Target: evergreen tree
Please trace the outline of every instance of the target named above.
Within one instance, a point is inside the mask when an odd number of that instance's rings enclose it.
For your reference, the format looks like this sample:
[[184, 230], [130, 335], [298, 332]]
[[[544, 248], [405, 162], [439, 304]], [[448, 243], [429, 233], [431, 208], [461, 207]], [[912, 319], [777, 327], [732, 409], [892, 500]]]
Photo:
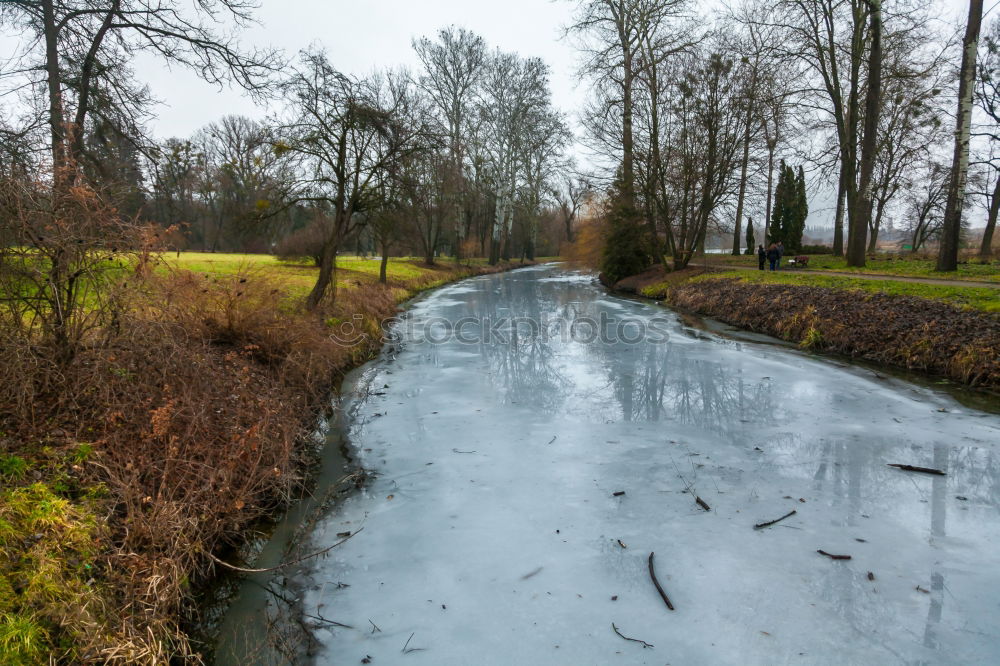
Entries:
[[806, 187], [803, 169], [801, 164], [798, 169], [798, 174], [796, 182], [796, 227], [792, 245], [797, 253], [802, 247], [802, 239], [808, 215], [808, 202], [806, 192]]
[[755, 238], [752, 218], [748, 218], [746, 236], [746, 249], [745, 254], [750, 255], [755, 254]]
[[780, 242], [784, 244], [786, 253], [791, 254], [800, 250], [808, 211], [803, 168], [799, 167], [798, 176], [791, 166], [782, 161], [779, 173], [779, 177], [774, 196], [774, 205], [771, 223], [771, 235], [767, 242]]
[[650, 266], [651, 260], [646, 248], [646, 238], [639, 222], [640, 216], [630, 198], [622, 196], [618, 180], [611, 187], [606, 215], [607, 235], [602, 257], [601, 270], [606, 283], [612, 285], [624, 278], [640, 273]]
[[782, 159], [779, 168], [779, 175], [774, 194], [772, 216], [770, 227], [770, 237], [764, 240], [769, 243], [784, 242], [788, 224], [790, 195], [794, 195], [794, 174], [790, 182], [788, 176], [791, 170]]

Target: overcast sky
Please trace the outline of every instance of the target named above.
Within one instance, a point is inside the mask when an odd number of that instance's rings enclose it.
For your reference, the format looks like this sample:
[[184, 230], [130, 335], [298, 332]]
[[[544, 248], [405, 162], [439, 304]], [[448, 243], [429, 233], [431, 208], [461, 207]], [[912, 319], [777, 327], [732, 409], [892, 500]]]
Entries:
[[[260, 24], [247, 30], [242, 39], [248, 45], [278, 47], [291, 57], [312, 43], [326, 47], [332, 63], [342, 71], [361, 74], [380, 68], [404, 65], [416, 68], [417, 62], [410, 42], [416, 37], [431, 36], [440, 28], [451, 25], [467, 28], [483, 36], [490, 46], [542, 58], [552, 67], [552, 87], [556, 106], [572, 117], [586, 96], [586, 87], [577, 76], [578, 56], [569, 40], [561, 39], [563, 29], [571, 20], [576, 3], [572, 0], [261, 0], [256, 15]], [[134, 64], [139, 80], [148, 82], [155, 96], [164, 103], [157, 108], [152, 128], [158, 137], [186, 136], [227, 113], [263, 116], [268, 110], [256, 107], [239, 91], [213, 87], [199, 80], [192, 72], [181, 69], [167, 70], [162, 61], [147, 55]], [[939, 0], [957, 25], [963, 23], [968, 0]], [[11, 53], [19, 42], [15, 35], [0, 35], [0, 53]], [[707, 14], [721, 5], [721, 0], [701, 0], [702, 13]]]
[[[410, 42], [414, 37], [431, 36], [440, 28], [451, 25], [467, 28], [483, 36], [491, 46], [543, 58], [552, 68], [552, 86], [556, 105], [570, 115], [584, 99], [586, 91], [576, 75], [577, 55], [571, 43], [561, 38], [563, 28], [570, 22], [575, 4], [570, 0], [260, 0], [259, 26], [249, 29], [244, 38], [247, 43], [276, 46], [291, 55], [314, 42], [327, 48], [332, 63], [344, 72], [363, 73], [379, 68], [417, 64]], [[165, 102], [154, 125], [157, 136], [186, 135], [227, 113], [262, 114], [237, 91], [219, 90], [201, 82], [188, 71], [166, 71], [161, 62], [151, 59], [137, 62], [137, 75], [150, 83], [156, 96]], [[956, 16], [967, 6], [967, 0], [941, 0]], [[712, 0], [704, 0], [701, 4], [706, 13], [721, 3]]]
[[[552, 84], [556, 105], [567, 112], [582, 100], [585, 91], [575, 78], [576, 55], [570, 43], [560, 39], [561, 30], [571, 19], [573, 3], [562, 0], [496, 0], [487, 2], [475, 0], [262, 0], [258, 15], [261, 25], [248, 31], [244, 41], [258, 45], [270, 45], [285, 50], [290, 56], [314, 42], [326, 48], [332, 64], [344, 72], [365, 73], [374, 69], [404, 65], [415, 68], [417, 64], [411, 44], [413, 37], [432, 36], [438, 29], [450, 25], [467, 28], [483, 36], [491, 47], [499, 47], [525, 55], [542, 57], [553, 69]], [[158, 136], [186, 135], [227, 113], [262, 114], [237, 91], [215, 89], [199, 81], [191, 72], [165, 71], [161, 63], [150, 59], [136, 64], [140, 78], [149, 81], [156, 96], [167, 103], [159, 109], [155, 130]]]

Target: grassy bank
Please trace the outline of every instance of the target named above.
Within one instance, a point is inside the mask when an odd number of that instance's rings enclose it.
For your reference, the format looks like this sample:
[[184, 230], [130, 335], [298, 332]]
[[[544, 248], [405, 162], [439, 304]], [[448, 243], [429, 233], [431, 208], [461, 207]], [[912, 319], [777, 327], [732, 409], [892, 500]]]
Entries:
[[[936, 260], [928, 255], [900, 255], [880, 253], [868, 257], [864, 268], [848, 267], [845, 257], [836, 257], [830, 254], [808, 255], [809, 263], [806, 272], [829, 271], [953, 280], [995, 282], [1000, 283], [1000, 260], [984, 261], [974, 257], [963, 259], [956, 272], [942, 273], [935, 270]], [[712, 263], [757, 268], [757, 259], [755, 255], [746, 255], [734, 256], [725, 254], [707, 256], [705, 260]]]
[[812, 350], [834, 352], [890, 366], [926, 372], [970, 385], [992, 389], [1000, 389], [1000, 292], [991, 288], [955, 287], [827, 276], [804, 273], [749, 273], [737, 271], [691, 275], [680, 280], [668, 275], [662, 282], [650, 281], [637, 292], [667, 302], [681, 309], [701, 314], [742, 328], [778, 337]]
[[[732, 279], [748, 284], [763, 285], [794, 285], [854, 292], [861, 294], [882, 294], [894, 296], [904, 296], [940, 302], [984, 312], [1000, 312], [1000, 290], [990, 287], [940, 285], [888, 280], [881, 280], [808, 272], [790, 271], [768, 272], [721, 271], [707, 272], [700, 270], [685, 277], [701, 280]], [[664, 299], [672, 285], [677, 283], [677, 278], [672, 273], [663, 279], [645, 286], [641, 293], [649, 298]]]
[[[56, 364], [47, 350], [18, 339], [0, 337], [0, 609], [0, 664], [197, 662], [199, 650], [184, 633], [185, 620], [193, 619], [192, 591], [216, 572], [211, 554], [240, 543], [248, 526], [284, 505], [302, 482], [307, 460], [304, 437], [339, 377], [377, 352], [381, 344], [380, 321], [393, 315], [399, 304], [423, 290], [472, 275], [510, 268], [446, 263], [434, 267], [407, 260], [390, 261], [387, 285], [377, 283], [378, 261], [344, 260], [335, 300], [318, 313], [306, 314], [296, 305], [311, 285], [315, 268], [278, 263], [269, 257], [188, 254], [166, 256], [151, 272], [129, 277], [125, 306], [111, 324], [93, 333], [71, 361]], [[350, 347], [337, 343], [333, 336], [346, 321], [366, 337]]]

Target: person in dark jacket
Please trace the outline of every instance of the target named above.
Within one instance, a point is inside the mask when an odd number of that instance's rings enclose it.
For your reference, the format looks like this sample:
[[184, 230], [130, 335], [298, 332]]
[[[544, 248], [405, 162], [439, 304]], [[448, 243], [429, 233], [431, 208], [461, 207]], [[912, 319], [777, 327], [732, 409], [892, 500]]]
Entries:
[[781, 263], [784, 253], [785, 249], [782, 241], [778, 241], [776, 248], [778, 253], [777, 266], [777, 270], [781, 270]]
[[767, 250], [766, 257], [769, 263], [770, 271], [776, 271], [776, 265], [780, 258], [779, 252], [775, 244], [771, 244]]
[[765, 264], [767, 257], [767, 253], [762, 244], [759, 244], [757, 252], [758, 262], [760, 271], [765, 271]]

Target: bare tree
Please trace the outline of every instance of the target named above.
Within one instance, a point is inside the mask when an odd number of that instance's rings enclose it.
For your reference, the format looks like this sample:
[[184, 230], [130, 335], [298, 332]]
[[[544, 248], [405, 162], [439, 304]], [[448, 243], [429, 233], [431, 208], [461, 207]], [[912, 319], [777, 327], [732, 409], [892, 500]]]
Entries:
[[51, 163], [58, 169], [85, 159], [85, 138], [92, 115], [116, 127], [135, 141], [145, 109], [151, 101], [144, 87], [137, 83], [130, 64], [139, 53], [152, 53], [170, 63], [191, 68], [210, 83], [234, 82], [253, 92], [259, 92], [279, 64], [274, 52], [266, 50], [243, 51], [234, 32], [225, 32], [226, 19], [238, 27], [251, 21], [253, 4], [244, 0], [202, 0], [192, 5], [175, 0], [108, 0], [100, 3], [87, 0], [40, 0], [9, 2], [0, 5], [0, 22], [37, 38], [25, 40], [17, 61], [23, 65], [4, 74], [29, 78], [34, 82], [35, 73], [43, 75], [46, 103], [45, 115], [50, 135]]
[[301, 53], [301, 66], [284, 82], [283, 87], [289, 106], [290, 119], [282, 128], [281, 152], [288, 151], [297, 157], [300, 166], [296, 200], [322, 202], [332, 208], [332, 223], [322, 251], [319, 276], [305, 303], [309, 309], [315, 309], [335, 282], [336, 258], [344, 240], [364, 223], [363, 214], [373, 194], [376, 179], [401, 152], [410, 148], [417, 131], [398, 120], [400, 109], [410, 102], [402, 87], [386, 85], [386, 77], [353, 78], [341, 73], [331, 67], [324, 52], [315, 50]]
[[912, 186], [914, 174], [920, 165], [926, 164], [932, 160], [934, 150], [942, 144], [943, 111], [940, 107], [945, 72], [938, 55], [922, 63], [915, 54], [918, 46], [905, 39], [887, 46], [886, 78], [882, 96], [877, 138], [875, 166], [872, 184], [873, 212], [868, 218], [868, 252], [875, 251], [882, 224], [891, 205], [898, 195]]
[[652, 67], [672, 55], [683, 51], [693, 43], [688, 32], [669, 30], [667, 26], [676, 26], [690, 17], [692, 4], [689, 0], [580, 0], [577, 15], [568, 32], [577, 36], [579, 46], [584, 56], [582, 70], [594, 83], [603, 104], [596, 109], [597, 114], [606, 117], [610, 106], [614, 108], [614, 116], [618, 123], [616, 130], [620, 159], [622, 196], [629, 207], [635, 204], [635, 108], [636, 88], [640, 85], [643, 72], [655, 76]]
[[956, 271], [957, 267], [966, 184], [968, 173], [973, 102], [978, 46], [983, 10], [983, 0], [970, 0], [968, 18], [963, 43], [963, 52], [960, 72], [955, 136], [950, 182], [936, 269], [940, 271]]
[[588, 181], [582, 177], [565, 176], [560, 186], [553, 189], [552, 194], [556, 201], [565, 231], [565, 238], [568, 243], [574, 242], [574, 228], [580, 210], [586, 200], [591, 194], [591, 187]]
[[994, 19], [983, 41], [983, 51], [978, 72], [975, 96], [976, 105], [987, 118], [984, 126], [976, 128], [976, 135], [985, 137], [987, 141], [986, 153], [979, 161], [988, 173], [993, 185], [987, 196], [988, 215], [979, 254], [983, 259], [992, 257], [992, 247], [998, 215], [1000, 211], [1000, 158], [997, 154], [1000, 150], [1000, 69], [1000, 19]]
[[467, 30], [450, 27], [438, 32], [436, 42], [425, 37], [414, 41], [413, 46], [423, 66], [422, 72], [417, 80], [432, 101], [447, 138], [450, 161], [449, 195], [453, 199], [452, 212], [456, 256], [460, 251], [465, 229], [463, 222], [462, 189], [465, 161], [465, 143], [464, 134], [473, 103], [488, 60], [485, 43], [481, 37]]
[[869, 221], [872, 217], [873, 209], [873, 179], [878, 143], [877, 133], [881, 108], [882, 62], [882, 45], [883, 33], [881, 0], [869, 0], [869, 37], [868, 76], [864, 110], [864, 129], [859, 168], [858, 190], [855, 200], [853, 213], [850, 217], [850, 231], [848, 239], [847, 262], [849, 266], [864, 266], [866, 257], [866, 237]]
[[269, 225], [293, 203], [295, 178], [287, 152], [280, 148], [273, 129], [263, 123], [241, 116], [230, 115], [204, 128], [195, 138], [203, 161], [201, 186], [202, 202], [207, 209], [203, 218], [202, 242], [206, 251], [216, 252], [226, 240], [231, 248], [246, 249], [246, 241], [251, 238], [269, 236]]
[[753, 149], [763, 148], [768, 154], [768, 180], [765, 224], [769, 224], [773, 178], [774, 157], [783, 123], [789, 77], [784, 72], [783, 59], [779, 53], [780, 30], [756, 21], [760, 3], [747, 2], [735, 8], [722, 27], [732, 51], [740, 57], [736, 65], [742, 88], [739, 110], [743, 115], [742, 153], [733, 238], [733, 255], [740, 255], [743, 242], [742, 222], [747, 195]]
[[550, 113], [550, 94], [548, 86], [548, 67], [539, 59], [523, 59], [516, 55], [498, 51], [490, 58], [477, 106], [477, 119], [482, 127], [482, 156], [487, 162], [491, 181], [495, 189], [495, 215], [491, 233], [490, 262], [495, 264], [501, 257], [507, 261], [511, 255], [511, 232], [513, 228], [515, 204], [520, 186], [524, 184], [526, 176], [524, 155], [539, 127], [538, 123]]
[[915, 178], [916, 186], [907, 193], [906, 208], [912, 251], [916, 252], [930, 240], [938, 236], [941, 230], [945, 203], [946, 203], [948, 186], [951, 179], [949, 169], [941, 164], [931, 162], [920, 168]]

